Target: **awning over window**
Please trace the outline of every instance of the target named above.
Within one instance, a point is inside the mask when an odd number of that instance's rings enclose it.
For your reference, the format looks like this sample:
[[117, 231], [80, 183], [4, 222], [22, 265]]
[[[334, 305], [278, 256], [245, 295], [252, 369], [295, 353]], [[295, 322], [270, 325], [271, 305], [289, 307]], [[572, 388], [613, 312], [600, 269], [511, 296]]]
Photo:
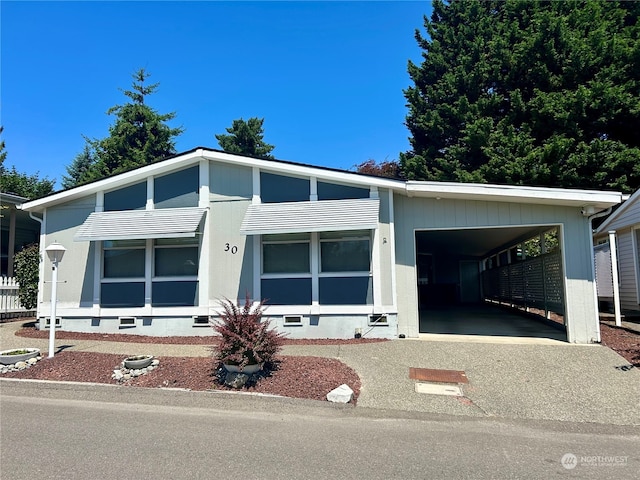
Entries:
[[140, 210], [97, 212], [91, 213], [75, 234], [74, 241], [91, 241], [163, 238], [194, 237], [205, 212], [206, 208], [170, 208], [172, 209]]
[[320, 201], [253, 204], [249, 206], [240, 229], [241, 233], [247, 235], [311, 232], [375, 229], [378, 225], [379, 209], [379, 199], [361, 199], [329, 200]]

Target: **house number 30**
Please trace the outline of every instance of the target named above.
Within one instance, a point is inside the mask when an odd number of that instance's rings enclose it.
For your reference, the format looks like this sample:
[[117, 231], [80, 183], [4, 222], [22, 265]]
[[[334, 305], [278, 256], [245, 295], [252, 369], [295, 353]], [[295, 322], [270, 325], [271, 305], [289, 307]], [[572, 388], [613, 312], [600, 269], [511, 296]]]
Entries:
[[233, 246], [228, 243], [226, 243], [225, 246], [225, 252], [229, 252], [232, 254], [236, 254], [238, 250], [237, 246], [233, 245]]

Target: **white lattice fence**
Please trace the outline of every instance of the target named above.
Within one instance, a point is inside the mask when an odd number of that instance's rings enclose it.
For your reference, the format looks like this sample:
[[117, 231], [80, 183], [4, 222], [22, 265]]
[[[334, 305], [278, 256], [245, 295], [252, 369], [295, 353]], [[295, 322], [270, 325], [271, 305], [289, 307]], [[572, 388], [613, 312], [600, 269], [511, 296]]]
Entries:
[[4, 314], [17, 312], [21, 312], [25, 310], [20, 303], [18, 293], [19, 286], [16, 280], [12, 277], [0, 277], [0, 313]]
[[560, 252], [554, 252], [513, 264], [495, 268], [482, 272], [483, 288], [485, 298], [520, 306], [537, 308], [558, 313], [564, 313], [563, 283], [564, 282]]

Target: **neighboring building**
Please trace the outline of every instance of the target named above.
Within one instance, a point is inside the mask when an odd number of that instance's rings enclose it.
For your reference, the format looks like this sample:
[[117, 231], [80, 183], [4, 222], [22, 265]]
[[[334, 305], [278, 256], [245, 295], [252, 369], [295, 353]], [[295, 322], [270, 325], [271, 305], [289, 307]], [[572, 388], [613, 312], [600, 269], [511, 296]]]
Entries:
[[[620, 193], [562, 189], [394, 180], [275, 160], [263, 160], [199, 148], [153, 164], [27, 203], [22, 207], [43, 217], [43, 248], [56, 241], [68, 248], [60, 267], [57, 311], [63, 330], [136, 333], [154, 335], [211, 334], [198, 328], [220, 313], [220, 299], [243, 299], [247, 293], [254, 299], [267, 299], [267, 316], [294, 338], [353, 337], [356, 330], [377, 337], [417, 337], [421, 331], [420, 317], [430, 305], [474, 303], [490, 298], [527, 306], [543, 306], [564, 315], [568, 342], [582, 343], [599, 341], [599, 334], [591, 255], [591, 228], [585, 210], [598, 212], [620, 202]], [[528, 260], [518, 256], [518, 246], [551, 230], [557, 231], [560, 247], [551, 253]], [[42, 288], [52, 273], [42, 265], [38, 318], [43, 322], [50, 310], [49, 288]], [[540, 272], [538, 285], [527, 272]]]
[[14, 255], [24, 247], [39, 241], [40, 229], [40, 224], [36, 221], [29, 217], [28, 213], [20, 210], [16, 207], [29, 200], [27, 198], [7, 193], [0, 193], [0, 277], [13, 277], [14, 273]]
[[600, 244], [596, 246], [596, 261], [598, 266], [598, 258], [600, 253], [603, 274], [598, 274], [598, 293], [601, 303], [613, 303], [613, 293], [611, 273], [609, 238], [609, 232], [615, 232], [615, 239], [617, 254], [618, 278], [621, 312], [628, 316], [640, 316], [640, 190], [637, 191], [627, 200], [598, 227], [594, 235], [594, 244]]

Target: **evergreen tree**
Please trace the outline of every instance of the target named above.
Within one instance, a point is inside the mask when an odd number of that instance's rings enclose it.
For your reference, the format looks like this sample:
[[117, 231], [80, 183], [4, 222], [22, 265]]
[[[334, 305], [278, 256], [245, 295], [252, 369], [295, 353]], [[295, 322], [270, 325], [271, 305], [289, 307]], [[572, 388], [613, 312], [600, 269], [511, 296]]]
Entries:
[[630, 192], [640, 187], [640, 63], [640, 2], [612, 2], [599, 0], [551, 2], [532, 0], [453, 1], [434, 0], [431, 19], [423, 19], [428, 37], [416, 30], [416, 39], [423, 52], [423, 62], [419, 66], [409, 61], [409, 74], [415, 85], [405, 90], [409, 111], [406, 122], [411, 134], [411, 150], [400, 154], [401, 169], [409, 179], [439, 180], [610, 189]]
[[[0, 139], [0, 173], [4, 171], [4, 162], [7, 156], [7, 154], [5, 150], [5, 143], [3, 138], [1, 141]], [[3, 126], [0, 126], [0, 135], [2, 135], [4, 128]]]
[[241, 118], [233, 121], [232, 126], [226, 129], [228, 134], [216, 134], [215, 136], [221, 148], [226, 152], [271, 159], [274, 158], [270, 153], [275, 147], [264, 142], [263, 119], [253, 117], [246, 121]]
[[[30, 199], [40, 198], [53, 192], [55, 180], [51, 180], [47, 177], [40, 179], [37, 172], [32, 175], [20, 172], [13, 166], [8, 170], [4, 165], [7, 155], [5, 148], [5, 143], [3, 139], [0, 143], [0, 192], [13, 194]], [[0, 134], [2, 134], [4, 127], [0, 125]]]
[[68, 189], [83, 184], [89, 180], [91, 170], [95, 162], [94, 154], [88, 142], [86, 143], [82, 152], [76, 156], [70, 165], [66, 167], [67, 175], [63, 175], [61, 184], [64, 189]]
[[133, 79], [132, 90], [123, 90], [124, 95], [130, 99], [129, 103], [114, 106], [108, 110], [107, 114], [116, 116], [115, 122], [109, 129], [109, 136], [101, 140], [89, 140], [90, 146], [95, 151], [95, 160], [89, 172], [83, 180], [93, 180], [119, 173], [148, 164], [175, 154], [175, 138], [183, 132], [183, 128], [172, 128], [165, 123], [175, 118], [175, 113], [161, 114], [146, 104], [147, 97], [156, 91], [159, 84], [145, 84], [150, 75], [143, 68], [132, 74]]
[[53, 192], [55, 184], [55, 179], [51, 181], [48, 177], [40, 178], [38, 172], [30, 175], [19, 171], [13, 166], [9, 169], [3, 168], [0, 177], [0, 191], [4, 193], [9, 193], [31, 199], [39, 198], [47, 195]]

